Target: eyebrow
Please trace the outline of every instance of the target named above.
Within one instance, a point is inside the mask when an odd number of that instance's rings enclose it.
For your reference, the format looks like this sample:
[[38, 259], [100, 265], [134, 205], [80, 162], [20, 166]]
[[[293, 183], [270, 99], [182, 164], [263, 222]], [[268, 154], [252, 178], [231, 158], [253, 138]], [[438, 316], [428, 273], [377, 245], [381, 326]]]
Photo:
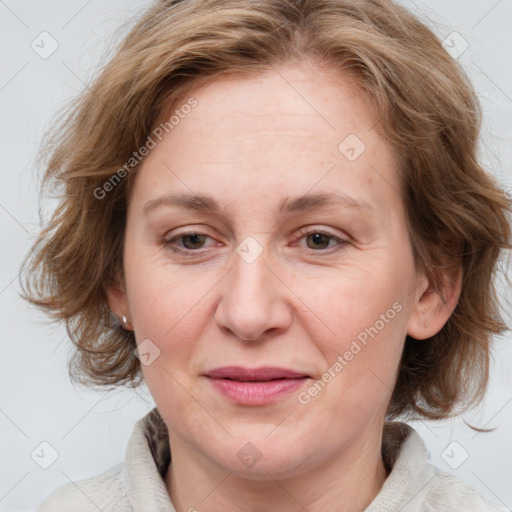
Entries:
[[[309, 194], [301, 196], [291, 197], [286, 197], [280, 202], [278, 210], [280, 212], [290, 213], [300, 211], [310, 211], [316, 208], [330, 206], [339, 206], [347, 208], [363, 209], [374, 211], [373, 207], [366, 201], [358, 200], [346, 194]], [[211, 196], [192, 194], [169, 194], [151, 200], [146, 203], [143, 208], [144, 215], [160, 206], [180, 206], [187, 209], [198, 211], [203, 211], [213, 213], [220, 213], [222, 209], [217, 201]]]

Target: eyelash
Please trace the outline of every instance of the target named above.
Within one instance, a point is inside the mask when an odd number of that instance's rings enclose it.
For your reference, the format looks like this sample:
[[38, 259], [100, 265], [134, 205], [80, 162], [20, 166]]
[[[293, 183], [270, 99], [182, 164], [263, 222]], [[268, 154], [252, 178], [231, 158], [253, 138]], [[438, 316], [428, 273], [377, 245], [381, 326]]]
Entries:
[[[325, 236], [337, 242], [336, 246], [324, 249], [317, 250], [309, 249], [305, 249], [305, 251], [308, 255], [329, 254], [334, 250], [338, 250], [350, 243], [346, 240], [341, 239], [328, 232], [318, 229], [313, 229], [310, 227], [306, 227], [299, 230], [300, 237], [299, 240], [305, 237], [317, 234]], [[179, 234], [168, 240], [164, 238], [161, 240], [164, 247], [169, 249], [175, 253], [179, 253], [185, 255], [187, 254], [192, 255], [192, 253], [200, 253], [203, 248], [193, 249], [180, 248], [172, 244], [177, 240], [183, 239], [188, 236], [205, 236], [209, 238], [213, 238], [205, 233], [194, 231], [190, 231]]]

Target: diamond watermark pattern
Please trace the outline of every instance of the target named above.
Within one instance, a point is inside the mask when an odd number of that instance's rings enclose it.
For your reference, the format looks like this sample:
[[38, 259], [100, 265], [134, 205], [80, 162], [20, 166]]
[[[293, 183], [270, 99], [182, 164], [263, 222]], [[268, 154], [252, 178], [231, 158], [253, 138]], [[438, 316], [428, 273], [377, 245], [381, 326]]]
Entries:
[[31, 48], [43, 59], [47, 59], [58, 49], [59, 45], [57, 41], [52, 35], [47, 32], [43, 30], [31, 43]]
[[262, 246], [252, 236], [248, 236], [237, 246], [236, 250], [237, 254], [248, 264], [252, 263], [262, 254], [263, 250]]
[[134, 355], [139, 359], [144, 366], [148, 366], [152, 364], [160, 355], [160, 350], [157, 345], [147, 338], [142, 341], [134, 351]]
[[47, 469], [58, 459], [59, 455], [58, 451], [49, 443], [43, 440], [31, 453], [31, 457], [34, 461], [39, 466], [43, 469]]
[[469, 44], [465, 38], [458, 32], [454, 31], [445, 38], [442, 43], [444, 49], [450, 54], [453, 59], [457, 59], [469, 48]]
[[441, 456], [448, 466], [455, 470], [461, 467], [464, 463], [469, 457], [469, 454], [460, 443], [454, 441], [445, 448], [441, 454]]
[[260, 450], [251, 442], [247, 442], [237, 453], [238, 458], [246, 467], [251, 468], [262, 458], [262, 454]]
[[358, 159], [361, 154], [366, 150], [366, 147], [362, 140], [354, 134], [350, 134], [339, 144], [338, 149], [351, 163]]

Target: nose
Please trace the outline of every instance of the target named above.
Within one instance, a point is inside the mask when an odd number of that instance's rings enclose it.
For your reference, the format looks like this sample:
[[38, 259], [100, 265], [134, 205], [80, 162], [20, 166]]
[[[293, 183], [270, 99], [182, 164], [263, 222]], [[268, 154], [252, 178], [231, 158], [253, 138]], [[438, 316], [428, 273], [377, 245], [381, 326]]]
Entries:
[[291, 323], [292, 315], [290, 303], [287, 299], [288, 289], [277, 276], [276, 268], [271, 268], [265, 251], [254, 261], [246, 260], [235, 252], [234, 257], [234, 267], [224, 279], [222, 297], [217, 306], [215, 317], [217, 324], [221, 330], [242, 340], [255, 341], [266, 339], [270, 336], [282, 333], [287, 330]]

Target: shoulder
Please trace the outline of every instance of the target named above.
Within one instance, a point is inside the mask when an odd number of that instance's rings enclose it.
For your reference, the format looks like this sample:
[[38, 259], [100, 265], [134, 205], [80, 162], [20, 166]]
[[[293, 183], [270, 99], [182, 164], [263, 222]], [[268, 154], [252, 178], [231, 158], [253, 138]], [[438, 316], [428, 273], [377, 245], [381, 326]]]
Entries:
[[456, 477], [440, 470], [428, 462], [429, 456], [425, 445], [418, 433], [407, 424], [397, 423], [386, 424], [383, 440], [383, 458], [389, 474], [379, 494], [365, 512], [393, 512], [400, 509], [406, 512], [458, 512], [462, 510], [466, 512], [499, 512], [500, 509], [484, 500], [472, 487]]
[[127, 444], [124, 461], [97, 476], [65, 484], [58, 488], [43, 501], [35, 512], [58, 512], [62, 511], [85, 512], [131, 512], [135, 510], [143, 510], [175, 512], [167, 491], [163, 478], [170, 461], [170, 453], [167, 429], [163, 420], [155, 408], [136, 423]]
[[101, 474], [97, 476], [65, 484], [59, 487], [54, 491], [36, 508], [36, 512], [56, 512], [72, 510], [78, 512], [96, 512], [100, 509], [104, 512], [128, 512], [132, 509], [126, 496], [124, 480], [124, 464], [120, 463]]
[[440, 510], [447, 511], [458, 511], [463, 510], [467, 512], [499, 512], [500, 509], [487, 501], [476, 492], [476, 490], [466, 483], [452, 475], [441, 471], [435, 468], [435, 475], [428, 486], [428, 491], [426, 495], [423, 508], [424, 512], [436, 512]]

